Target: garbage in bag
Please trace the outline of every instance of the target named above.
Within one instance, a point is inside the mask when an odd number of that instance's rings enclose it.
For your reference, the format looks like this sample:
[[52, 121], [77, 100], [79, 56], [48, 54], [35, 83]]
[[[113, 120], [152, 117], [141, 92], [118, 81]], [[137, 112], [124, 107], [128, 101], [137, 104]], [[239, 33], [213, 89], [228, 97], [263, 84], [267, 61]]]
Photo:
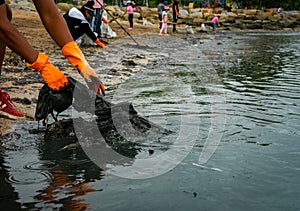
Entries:
[[[47, 119], [49, 114], [51, 114], [55, 121], [58, 121], [57, 117], [62, 112], [69, 108], [71, 104], [76, 111], [89, 113], [96, 116], [96, 121], [99, 129], [104, 135], [109, 133], [112, 130], [116, 131], [118, 127], [118, 134], [121, 131], [128, 133], [136, 133], [134, 132], [144, 133], [151, 130], [152, 133], [167, 134], [172, 132], [153, 123], [138, 114], [131, 103], [127, 102], [117, 103], [119, 104], [113, 104], [107, 100], [101, 95], [96, 95], [93, 91], [89, 90], [86, 86], [71, 77], [68, 77], [69, 83], [69, 87], [57, 92], [52, 91], [46, 84], [41, 88], [38, 99], [35, 116], [37, 121], [44, 120], [44, 124]], [[57, 138], [57, 135], [53, 133], [47, 134], [50, 131], [54, 131], [50, 128], [46, 130], [46, 135], [49, 139], [52, 136]], [[66, 133], [72, 133], [66, 129]], [[54, 111], [58, 113], [54, 116]], [[127, 127], [129, 123], [131, 127]]]

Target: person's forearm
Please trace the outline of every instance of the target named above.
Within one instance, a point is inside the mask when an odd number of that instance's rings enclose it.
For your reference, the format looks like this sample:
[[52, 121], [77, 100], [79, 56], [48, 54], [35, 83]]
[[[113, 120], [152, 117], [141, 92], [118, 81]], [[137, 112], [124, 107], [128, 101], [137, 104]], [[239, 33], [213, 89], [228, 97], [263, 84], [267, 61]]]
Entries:
[[62, 48], [63, 46], [69, 42], [73, 41], [73, 39], [66, 23], [63, 17], [60, 13], [53, 0], [33, 0], [34, 3], [43, 23], [47, 31], [55, 42]]
[[88, 37], [95, 42], [97, 38], [93, 31], [91, 30], [88, 24], [86, 24], [82, 27], [84, 27], [84, 30]]
[[0, 38], [5, 45], [6, 45], [20, 56], [26, 60], [26, 62], [33, 63], [36, 59], [38, 54], [33, 48], [27, 41], [24, 37], [8, 19], [6, 14], [7, 12], [6, 5], [4, 5], [6, 4], [0, 5], [0, 17], [1, 21], [0, 28]]

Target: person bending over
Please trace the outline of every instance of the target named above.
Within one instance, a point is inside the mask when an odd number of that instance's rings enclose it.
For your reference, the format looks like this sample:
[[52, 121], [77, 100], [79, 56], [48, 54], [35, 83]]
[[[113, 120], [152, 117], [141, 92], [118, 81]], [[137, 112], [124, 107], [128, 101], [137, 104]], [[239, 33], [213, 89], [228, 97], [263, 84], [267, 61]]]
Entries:
[[217, 24], [219, 27], [219, 20], [220, 16], [216, 16], [211, 20], [213, 27], [213, 32], [216, 33], [217, 28]]
[[93, 1], [89, 1], [81, 7], [80, 10], [74, 7], [72, 8], [65, 14], [63, 16], [65, 19], [72, 36], [74, 40], [76, 40], [82, 36], [84, 34], [85, 34], [99, 46], [106, 49], [107, 47], [99, 40], [95, 34], [91, 29], [89, 20], [91, 19], [94, 14], [94, 10], [93, 6], [94, 2]]
[[[50, 88], [54, 91], [60, 91], [69, 85], [68, 79], [66, 77], [63, 72], [62, 72], [49, 61], [49, 57], [41, 52], [37, 52], [29, 43], [25, 38], [10, 21], [12, 16], [11, 10], [4, 0], [0, 0], [0, 70], [2, 67], [6, 46], [23, 58], [28, 66], [37, 71]], [[105, 96], [105, 88], [102, 82], [98, 78], [94, 70], [89, 65], [83, 54], [73, 39], [66, 23], [63, 17], [60, 13], [53, 0], [32, 0], [35, 6], [45, 28], [52, 38], [62, 50], [62, 54], [78, 71], [85, 80], [89, 88], [98, 94], [102, 93]], [[20, 118], [24, 118], [24, 115], [20, 111], [16, 110], [11, 101], [8, 93], [0, 90], [0, 108], [1, 114], [7, 117], [15, 119]]]

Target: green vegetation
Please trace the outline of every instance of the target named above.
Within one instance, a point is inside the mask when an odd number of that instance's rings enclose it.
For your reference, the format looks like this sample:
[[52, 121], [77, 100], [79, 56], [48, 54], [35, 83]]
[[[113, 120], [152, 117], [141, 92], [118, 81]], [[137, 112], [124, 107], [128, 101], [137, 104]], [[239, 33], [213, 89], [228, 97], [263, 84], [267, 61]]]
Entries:
[[72, 0], [55, 0], [56, 3], [65, 3], [72, 4], [73, 3]]
[[300, 1], [292, 0], [271, 0], [273, 1], [267, 0], [236, 0], [236, 2], [240, 5], [242, 5], [242, 8], [246, 7], [250, 9], [256, 9], [273, 8], [277, 8], [281, 7], [285, 10], [299, 10], [300, 8]]

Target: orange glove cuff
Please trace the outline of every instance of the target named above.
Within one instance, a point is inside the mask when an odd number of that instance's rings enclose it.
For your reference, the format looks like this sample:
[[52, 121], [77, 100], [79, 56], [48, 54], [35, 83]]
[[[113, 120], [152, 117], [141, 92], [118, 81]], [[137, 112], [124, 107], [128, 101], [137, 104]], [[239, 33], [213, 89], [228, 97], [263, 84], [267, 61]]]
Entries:
[[81, 71], [87, 64], [87, 62], [82, 52], [77, 45], [75, 41], [74, 41], [67, 43], [62, 49], [62, 55], [64, 55], [67, 60], [75, 67], [79, 70]]
[[25, 64], [28, 66], [34, 69], [38, 72], [41, 72], [43, 68], [46, 63], [49, 63], [49, 59], [47, 55], [43, 54], [40, 52], [39, 51], [38, 56], [35, 62], [31, 64], [27, 63]]
[[[69, 62], [75, 67], [76, 67], [79, 72], [85, 80], [90, 89], [96, 91], [94, 92], [98, 93], [99, 89], [100, 84], [101, 86], [101, 81], [99, 81], [97, 76], [95, 72], [90, 66], [86, 60], [83, 54], [77, 45], [76, 42], [73, 41], [68, 43], [62, 48], [62, 53]], [[100, 87], [101, 90], [104, 96], [104, 88]]]
[[57, 68], [49, 62], [49, 60], [48, 56], [39, 52], [38, 55], [37, 60], [32, 64], [26, 63], [27, 65], [28, 66], [34, 69], [39, 72], [41, 76], [47, 84], [52, 90], [59, 90], [67, 85], [68, 85], [68, 80], [62, 72]]

